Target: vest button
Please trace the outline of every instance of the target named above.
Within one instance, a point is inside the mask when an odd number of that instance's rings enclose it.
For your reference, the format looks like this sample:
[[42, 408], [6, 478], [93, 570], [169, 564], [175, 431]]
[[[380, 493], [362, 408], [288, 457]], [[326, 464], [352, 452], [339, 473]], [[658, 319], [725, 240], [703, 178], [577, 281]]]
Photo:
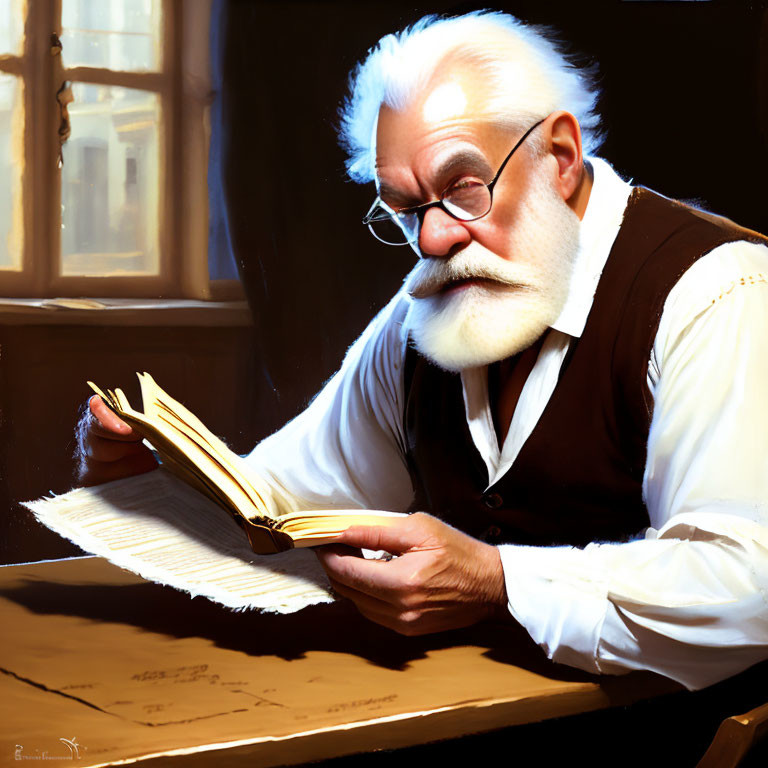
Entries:
[[487, 493], [481, 498], [486, 506], [492, 509], [497, 509], [503, 505], [503, 499], [501, 495], [497, 493]]
[[493, 544], [498, 543], [501, 539], [501, 530], [498, 526], [492, 525], [487, 529], [482, 536], [482, 540], [489, 544]]

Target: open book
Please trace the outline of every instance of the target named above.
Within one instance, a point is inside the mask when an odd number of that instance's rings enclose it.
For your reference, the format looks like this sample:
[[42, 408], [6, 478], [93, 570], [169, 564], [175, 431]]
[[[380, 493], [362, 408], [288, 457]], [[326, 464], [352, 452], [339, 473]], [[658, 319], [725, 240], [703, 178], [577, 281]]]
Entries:
[[264, 496], [269, 492], [260, 479], [253, 476], [242, 458], [230, 450], [225, 443], [211, 433], [195, 415], [171, 397], [146, 372], [139, 375], [144, 412], [133, 409], [121, 389], [104, 392], [92, 382], [87, 383], [120, 418], [131, 426], [155, 448], [162, 458], [163, 466], [190, 486], [206, 496], [227, 512], [246, 534], [252, 550], [258, 554], [273, 554], [297, 547], [315, 546], [330, 542], [352, 525], [384, 525], [399, 513], [365, 510], [335, 510], [294, 512], [278, 517], [271, 516]]

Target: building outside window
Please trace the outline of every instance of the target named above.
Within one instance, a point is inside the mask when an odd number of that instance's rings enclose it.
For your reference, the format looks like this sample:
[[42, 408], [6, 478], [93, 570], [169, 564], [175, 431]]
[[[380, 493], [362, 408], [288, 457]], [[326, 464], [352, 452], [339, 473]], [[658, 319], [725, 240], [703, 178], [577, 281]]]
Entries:
[[0, 295], [8, 297], [90, 296], [94, 297], [241, 298], [234, 268], [208, 270], [208, 201], [207, 196], [208, 112], [212, 102], [209, 68], [209, 0], [0, 0], [0, 178]]

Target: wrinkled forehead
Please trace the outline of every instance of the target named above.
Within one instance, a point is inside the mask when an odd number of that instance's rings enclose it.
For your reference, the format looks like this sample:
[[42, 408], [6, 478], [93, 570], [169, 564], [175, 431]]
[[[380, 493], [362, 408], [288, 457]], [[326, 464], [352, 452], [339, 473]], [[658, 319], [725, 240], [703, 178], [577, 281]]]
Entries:
[[489, 130], [494, 123], [490, 111], [491, 89], [479, 79], [475, 72], [459, 71], [434, 79], [424, 88], [412, 97], [403, 109], [395, 109], [383, 104], [379, 111], [375, 137], [377, 177], [391, 169], [403, 165], [423, 167], [452, 151], [464, 151], [473, 146], [481, 151], [493, 132]]

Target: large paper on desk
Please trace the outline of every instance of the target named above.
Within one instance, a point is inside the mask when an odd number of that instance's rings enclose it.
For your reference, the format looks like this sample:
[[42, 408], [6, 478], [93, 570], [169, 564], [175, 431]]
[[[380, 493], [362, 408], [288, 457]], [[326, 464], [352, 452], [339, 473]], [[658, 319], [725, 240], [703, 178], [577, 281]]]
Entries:
[[[503, 622], [419, 637], [404, 637], [365, 620], [345, 601], [285, 616], [230, 613], [199, 600], [185, 601], [180, 593], [148, 584], [97, 557], [0, 567], [0, 624], [3, 629], [0, 689], [0, 765], [40, 765], [12, 761], [15, 749], [26, 759], [50, 749], [49, 758], [68, 753], [61, 736], [81, 746], [76, 766], [127, 766], [151, 768], [265, 768], [306, 763], [352, 753], [400, 747], [626, 703], [655, 693], [638, 675], [597, 677], [549, 662], [520, 626]], [[74, 764], [44, 762], [50, 768]]]
[[313, 604], [333, 601], [325, 574], [312, 551], [299, 549], [268, 556], [255, 555], [243, 533], [226, 512], [163, 469], [89, 488], [80, 488], [63, 495], [25, 503], [40, 522], [89, 552], [100, 556], [147, 579], [201, 596], [235, 609], [254, 608], [272, 612], [289, 613]]

